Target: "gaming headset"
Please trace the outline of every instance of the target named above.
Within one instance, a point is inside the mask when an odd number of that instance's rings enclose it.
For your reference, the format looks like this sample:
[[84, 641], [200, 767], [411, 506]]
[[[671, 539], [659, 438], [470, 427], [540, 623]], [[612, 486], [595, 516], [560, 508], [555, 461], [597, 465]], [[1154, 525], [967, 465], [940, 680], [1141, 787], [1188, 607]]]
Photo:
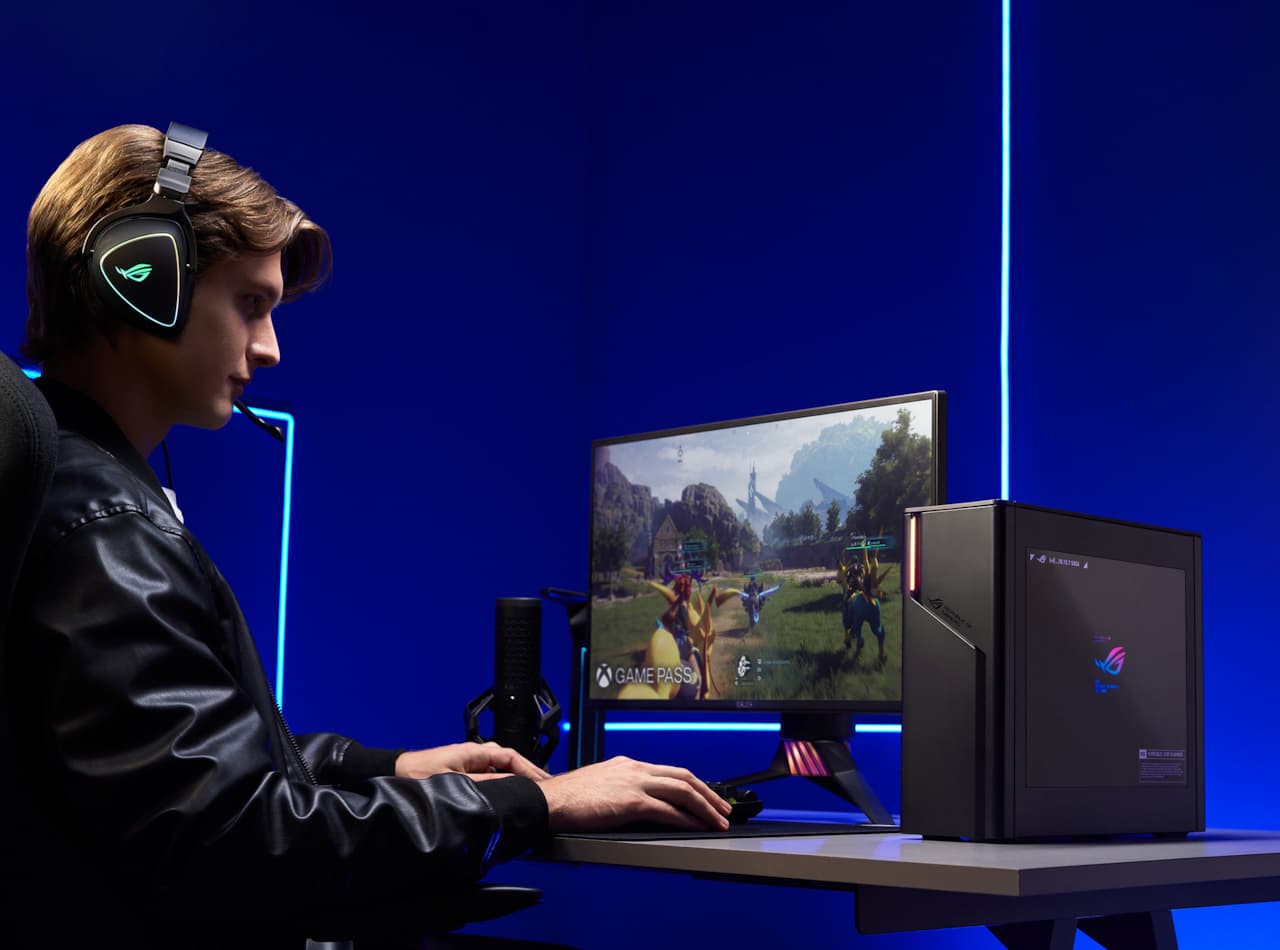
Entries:
[[[95, 223], [86, 236], [82, 251], [87, 260], [91, 286], [109, 314], [132, 327], [168, 339], [178, 339], [187, 321], [197, 269], [197, 241], [183, 202], [191, 186], [191, 174], [206, 149], [207, 132], [171, 121], [165, 137], [163, 156], [150, 199], [106, 215]], [[261, 419], [238, 399], [234, 405], [253, 423], [283, 442], [283, 431]]]
[[95, 223], [88, 233], [83, 248], [93, 288], [109, 314], [138, 329], [170, 339], [177, 339], [186, 323], [197, 266], [196, 239], [183, 203], [191, 185], [191, 175], [204, 151], [208, 134], [174, 121], [166, 133], [163, 158], [154, 186], [154, 195], [144, 202], [110, 213]]

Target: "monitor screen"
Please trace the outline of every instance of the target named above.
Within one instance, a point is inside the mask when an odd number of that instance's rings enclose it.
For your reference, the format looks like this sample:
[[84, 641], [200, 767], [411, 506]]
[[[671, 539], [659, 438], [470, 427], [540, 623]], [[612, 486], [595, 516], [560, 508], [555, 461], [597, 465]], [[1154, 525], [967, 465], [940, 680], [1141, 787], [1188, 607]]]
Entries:
[[588, 683], [592, 704], [630, 708], [689, 707], [806, 710], [898, 711], [901, 699], [901, 536], [904, 507], [943, 502], [944, 393], [928, 392], [595, 442], [593, 468]]

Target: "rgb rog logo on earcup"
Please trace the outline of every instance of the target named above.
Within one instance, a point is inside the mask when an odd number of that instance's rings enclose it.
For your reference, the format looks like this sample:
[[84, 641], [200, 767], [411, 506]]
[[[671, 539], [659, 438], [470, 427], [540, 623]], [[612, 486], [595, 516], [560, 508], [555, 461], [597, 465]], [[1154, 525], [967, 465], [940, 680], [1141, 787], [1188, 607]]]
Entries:
[[117, 265], [116, 270], [122, 277], [138, 282], [145, 281], [152, 271], [152, 265], [145, 263], [140, 263], [126, 270]]
[[178, 294], [179, 259], [177, 244], [172, 234], [161, 231], [139, 235], [111, 246], [100, 257], [97, 264], [111, 290], [136, 314], [161, 327], [173, 327], [177, 324], [179, 303]]
[[94, 239], [89, 267], [100, 298], [122, 320], [149, 332], [173, 337], [180, 331], [185, 306], [184, 289], [189, 293], [189, 268], [184, 261], [188, 239], [182, 223], [172, 218], [144, 215], [126, 217], [106, 225]]

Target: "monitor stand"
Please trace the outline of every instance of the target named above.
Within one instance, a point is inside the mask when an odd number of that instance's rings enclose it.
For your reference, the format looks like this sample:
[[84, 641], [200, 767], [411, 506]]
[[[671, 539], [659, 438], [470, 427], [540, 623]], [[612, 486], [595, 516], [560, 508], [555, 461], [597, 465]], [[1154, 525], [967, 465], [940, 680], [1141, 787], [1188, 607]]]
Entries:
[[781, 735], [772, 763], [767, 770], [726, 780], [727, 785], [748, 786], [783, 777], [796, 776], [807, 778], [853, 804], [864, 813], [872, 824], [892, 826], [896, 824], [875, 793], [853, 759], [848, 743], [853, 734], [853, 714], [783, 713], [781, 717]]

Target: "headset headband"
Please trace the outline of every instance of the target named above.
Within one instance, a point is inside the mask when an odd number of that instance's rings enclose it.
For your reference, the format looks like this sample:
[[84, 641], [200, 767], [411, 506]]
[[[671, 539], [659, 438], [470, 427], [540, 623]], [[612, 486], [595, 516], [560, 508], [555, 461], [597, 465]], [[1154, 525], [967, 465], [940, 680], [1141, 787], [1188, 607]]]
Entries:
[[208, 133], [180, 123], [171, 122], [166, 133], [162, 162], [154, 187], [155, 194], [181, 201], [189, 191], [191, 183], [191, 173], [203, 154], [207, 141]]

